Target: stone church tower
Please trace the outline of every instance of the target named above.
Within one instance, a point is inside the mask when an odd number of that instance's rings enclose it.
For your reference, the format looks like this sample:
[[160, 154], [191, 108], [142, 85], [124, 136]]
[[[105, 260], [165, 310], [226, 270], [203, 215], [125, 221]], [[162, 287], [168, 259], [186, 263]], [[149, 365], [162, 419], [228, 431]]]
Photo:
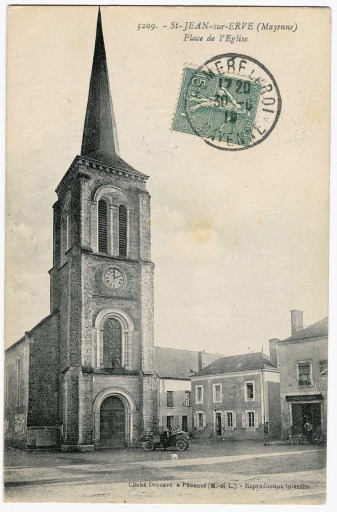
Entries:
[[9, 441], [30, 447], [61, 445], [63, 450], [88, 450], [136, 445], [142, 435], [157, 429], [157, 380], [154, 370], [153, 313], [153, 278], [154, 266], [151, 260], [150, 197], [146, 189], [147, 176], [128, 165], [118, 154], [117, 134], [111, 98], [100, 11], [98, 15], [95, 47], [81, 151], [81, 155], [76, 157], [57, 188], [58, 199], [54, 206], [53, 249], [53, 267], [50, 271], [51, 285], [51, 313], [6, 352], [6, 436]]
[[81, 151], [81, 156], [77, 156], [57, 188], [58, 201], [54, 204], [54, 231], [53, 268], [51, 272], [51, 311], [59, 310], [60, 368], [60, 393], [63, 430], [63, 449], [71, 448], [75, 445], [82, 449], [96, 447], [114, 447], [134, 444], [142, 433], [154, 430], [157, 415], [156, 404], [157, 391], [154, 373], [153, 310], [153, 278], [154, 266], [151, 260], [150, 197], [146, 189], [147, 176], [134, 169], [119, 157], [116, 128], [111, 98], [100, 11], [98, 15], [95, 47]]

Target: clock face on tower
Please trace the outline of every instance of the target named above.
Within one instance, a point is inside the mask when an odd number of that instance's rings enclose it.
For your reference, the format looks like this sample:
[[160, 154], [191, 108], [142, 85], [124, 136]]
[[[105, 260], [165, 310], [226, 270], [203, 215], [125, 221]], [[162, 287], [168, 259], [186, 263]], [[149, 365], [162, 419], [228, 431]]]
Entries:
[[116, 268], [110, 268], [104, 273], [103, 277], [103, 281], [106, 286], [111, 289], [117, 289], [122, 287], [124, 283], [124, 277], [120, 270]]

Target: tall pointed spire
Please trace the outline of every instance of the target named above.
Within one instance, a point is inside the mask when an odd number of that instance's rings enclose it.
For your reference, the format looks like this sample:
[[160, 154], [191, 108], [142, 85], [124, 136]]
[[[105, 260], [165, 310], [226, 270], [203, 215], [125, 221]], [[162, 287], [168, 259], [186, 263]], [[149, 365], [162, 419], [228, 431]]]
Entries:
[[95, 48], [94, 53], [87, 106], [83, 135], [81, 151], [81, 156], [86, 156], [100, 161], [109, 165], [119, 151], [117, 137], [116, 126], [111, 98], [106, 57], [102, 27], [101, 13], [99, 8], [97, 22]]

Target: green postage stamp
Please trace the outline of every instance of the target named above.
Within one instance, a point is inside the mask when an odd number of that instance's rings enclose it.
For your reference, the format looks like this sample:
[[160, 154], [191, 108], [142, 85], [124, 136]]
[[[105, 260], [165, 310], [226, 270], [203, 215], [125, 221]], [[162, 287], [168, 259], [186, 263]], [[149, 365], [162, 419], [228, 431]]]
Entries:
[[260, 63], [248, 57], [236, 54], [228, 54], [213, 58], [198, 69], [186, 67], [183, 72], [183, 78], [177, 107], [173, 122], [173, 129], [185, 133], [197, 135], [209, 144], [220, 149], [235, 151], [248, 148], [254, 146], [266, 138], [274, 127], [280, 114], [281, 100], [277, 85], [271, 74]]

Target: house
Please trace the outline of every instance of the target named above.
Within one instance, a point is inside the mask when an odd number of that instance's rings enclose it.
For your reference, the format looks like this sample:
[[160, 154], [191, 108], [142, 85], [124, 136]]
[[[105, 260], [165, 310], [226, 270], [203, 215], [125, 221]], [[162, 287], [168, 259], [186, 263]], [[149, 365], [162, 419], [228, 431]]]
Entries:
[[155, 370], [158, 377], [158, 402], [159, 430], [172, 429], [174, 430], [179, 429], [188, 432], [192, 432], [193, 425], [192, 416], [191, 389], [191, 375], [220, 357], [220, 355], [203, 352], [160, 347], [156, 346], [154, 351], [155, 365]]
[[303, 312], [298, 310], [291, 310], [291, 336], [284, 340], [276, 340], [276, 348], [280, 375], [281, 411], [282, 425], [282, 437], [287, 438], [292, 435], [302, 435], [304, 425], [307, 420], [313, 425], [313, 430], [322, 432], [326, 437], [327, 421], [328, 336], [328, 321], [327, 317], [305, 328], [303, 326]]
[[194, 429], [198, 437], [224, 436], [229, 439], [263, 439], [263, 423], [269, 420], [271, 437], [280, 437], [280, 381], [279, 370], [263, 352], [258, 352], [219, 358], [215, 361], [196, 373], [191, 377], [192, 385], [192, 405], [194, 425]]

